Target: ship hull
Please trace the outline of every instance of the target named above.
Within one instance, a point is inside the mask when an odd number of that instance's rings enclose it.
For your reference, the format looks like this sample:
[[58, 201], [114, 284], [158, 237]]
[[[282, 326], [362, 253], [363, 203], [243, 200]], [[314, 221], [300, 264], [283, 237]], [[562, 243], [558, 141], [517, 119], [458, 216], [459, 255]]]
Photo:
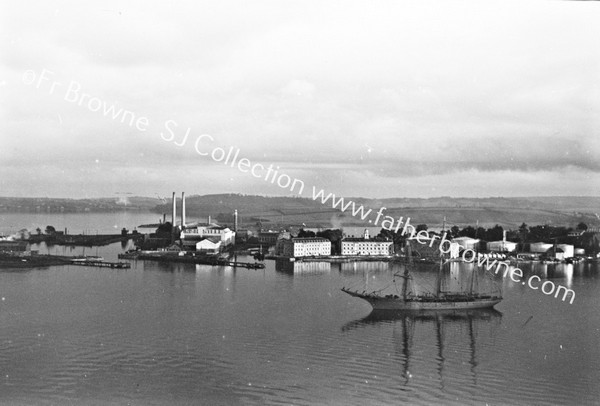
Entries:
[[400, 298], [390, 298], [358, 293], [345, 289], [341, 290], [352, 296], [360, 298], [368, 302], [374, 310], [453, 310], [476, 309], [490, 308], [501, 301], [502, 297], [469, 298], [471, 299], [423, 300], [416, 299], [412, 300], [404, 300]]

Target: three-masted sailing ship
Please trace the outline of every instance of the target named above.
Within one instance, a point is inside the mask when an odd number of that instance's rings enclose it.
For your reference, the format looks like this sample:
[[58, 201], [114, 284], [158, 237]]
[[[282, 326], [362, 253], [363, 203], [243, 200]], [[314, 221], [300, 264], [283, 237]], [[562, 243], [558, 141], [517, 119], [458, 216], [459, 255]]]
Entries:
[[442, 291], [442, 282], [445, 266], [449, 262], [444, 260], [444, 256], [440, 254], [440, 259], [435, 292], [415, 294], [411, 288], [413, 262], [411, 252], [410, 242], [407, 241], [408, 260], [405, 266], [403, 274], [394, 274], [402, 279], [402, 285], [399, 294], [385, 294], [380, 291], [365, 291], [351, 290], [344, 287], [342, 291], [354, 297], [360, 298], [366, 301], [376, 310], [451, 310], [474, 309], [491, 308], [502, 300], [502, 293], [481, 293], [477, 291], [476, 281], [477, 269], [472, 271], [470, 289], [456, 292]]

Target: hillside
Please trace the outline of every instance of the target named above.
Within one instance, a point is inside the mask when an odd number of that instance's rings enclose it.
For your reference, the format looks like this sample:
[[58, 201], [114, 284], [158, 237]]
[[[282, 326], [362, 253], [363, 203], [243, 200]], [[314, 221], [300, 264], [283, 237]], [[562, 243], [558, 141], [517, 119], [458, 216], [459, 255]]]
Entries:
[[[600, 226], [600, 222], [596, 213], [600, 213], [600, 197], [575, 197], [463, 198], [440, 197], [427, 199], [407, 198], [377, 199], [353, 198], [355, 202], [375, 211], [386, 206], [385, 216], [410, 218], [413, 224], [441, 225], [446, 217], [447, 224], [461, 226], [478, 223], [485, 228], [498, 224], [510, 228], [516, 228], [522, 223], [574, 226], [583, 221], [591, 226]], [[195, 195], [186, 197], [186, 208], [189, 221], [206, 219], [209, 215], [221, 222], [232, 223], [232, 212], [237, 208], [242, 224], [287, 225], [321, 227], [348, 225], [366, 225], [364, 221], [352, 216], [349, 211], [343, 212], [308, 198], [279, 197], [233, 194], [218, 194], [214, 195]], [[149, 211], [171, 215], [171, 201], [147, 197], [87, 199], [22, 198], [0, 197], [0, 212], [64, 213], [79, 212], [114, 212], [127, 210]], [[181, 205], [178, 197], [178, 210]]]
[[[581, 222], [597, 226], [600, 222], [594, 213], [600, 213], [600, 197], [580, 197], [566, 198], [546, 197], [524, 198], [458, 198], [443, 197], [430, 199], [371, 199], [357, 198], [352, 200], [376, 211], [383, 206], [387, 208], [385, 214], [396, 218], [401, 216], [411, 218], [413, 224], [425, 223], [431, 226], [441, 225], [446, 217], [447, 224], [455, 224], [461, 226], [478, 223], [482, 226], [489, 227], [498, 224], [510, 228], [516, 228], [522, 223], [574, 226]], [[316, 201], [304, 198], [251, 196], [235, 194], [222, 194], [218, 195], [192, 196], [186, 197], [186, 207], [188, 218], [205, 219], [209, 214], [223, 222], [232, 222], [231, 213], [237, 209], [242, 222], [247, 223], [259, 222], [286, 225], [328, 226], [333, 225], [365, 225], [364, 221], [352, 216], [350, 212], [342, 212]], [[155, 210], [162, 213], [170, 213], [170, 204], [156, 206]]]

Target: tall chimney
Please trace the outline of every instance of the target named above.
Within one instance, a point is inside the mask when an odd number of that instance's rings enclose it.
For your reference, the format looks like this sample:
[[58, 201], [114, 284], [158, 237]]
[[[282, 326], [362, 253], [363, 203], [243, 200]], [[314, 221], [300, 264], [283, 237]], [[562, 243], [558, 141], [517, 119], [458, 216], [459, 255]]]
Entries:
[[506, 237], [507, 231], [505, 230], [503, 230], [503, 242], [506, 242]]
[[237, 232], [238, 226], [238, 212], [236, 209], [234, 212], [234, 232]]
[[181, 214], [181, 224], [182, 230], [185, 226], [186, 220], [186, 213], [185, 196], [185, 192], [182, 192]]
[[172, 194], [172, 226], [175, 227], [176, 223], [176, 194], [174, 191]]
[[211, 223], [211, 216], [209, 215], [208, 217], [207, 224], [210, 225]]

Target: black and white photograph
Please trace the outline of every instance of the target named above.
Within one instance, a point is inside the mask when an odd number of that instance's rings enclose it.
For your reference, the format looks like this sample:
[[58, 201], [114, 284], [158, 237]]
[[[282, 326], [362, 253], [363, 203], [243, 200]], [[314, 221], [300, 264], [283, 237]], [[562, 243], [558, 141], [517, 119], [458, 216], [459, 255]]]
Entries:
[[6, 1], [0, 3], [0, 405], [208, 405], [379, 405], [600, 405], [600, 2], [547, 0], [503, 1], [366, 0]]

